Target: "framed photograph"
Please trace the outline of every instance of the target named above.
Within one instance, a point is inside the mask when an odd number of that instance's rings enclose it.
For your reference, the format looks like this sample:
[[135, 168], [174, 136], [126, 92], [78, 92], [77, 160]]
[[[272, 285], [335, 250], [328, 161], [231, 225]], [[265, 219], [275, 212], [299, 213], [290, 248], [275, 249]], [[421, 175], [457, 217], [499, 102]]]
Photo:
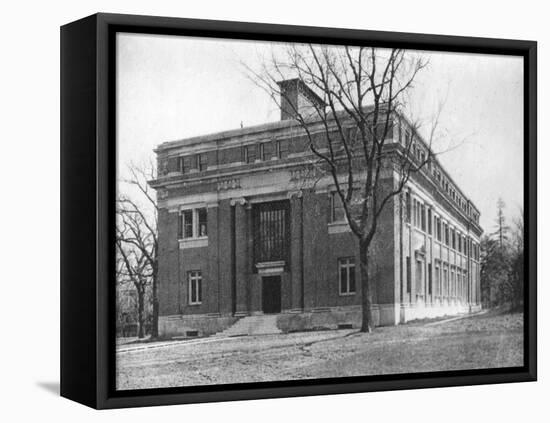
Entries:
[[107, 14], [97, 14], [61, 27], [61, 395], [92, 407], [105, 408], [450, 386], [536, 380], [536, 42], [524, 41]]

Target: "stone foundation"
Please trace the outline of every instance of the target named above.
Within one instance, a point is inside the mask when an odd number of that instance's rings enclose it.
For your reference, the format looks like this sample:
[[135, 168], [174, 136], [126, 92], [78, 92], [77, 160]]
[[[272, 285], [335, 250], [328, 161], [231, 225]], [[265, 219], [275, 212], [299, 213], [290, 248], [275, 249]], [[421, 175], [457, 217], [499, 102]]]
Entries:
[[441, 302], [425, 303], [421, 302], [414, 304], [402, 304], [400, 307], [400, 323], [405, 323], [414, 320], [430, 318], [434, 318], [472, 313], [482, 310], [480, 305], [473, 305], [456, 301], [447, 301], [445, 300]]
[[173, 316], [159, 316], [159, 335], [164, 338], [181, 337], [202, 337], [212, 335], [222, 331], [236, 322], [240, 318], [233, 316], [207, 315], [177, 315]]
[[[333, 330], [341, 328], [359, 329], [362, 321], [362, 311], [360, 306], [349, 306], [345, 307], [320, 308], [308, 310], [303, 312], [299, 310], [287, 310], [277, 315], [277, 327], [284, 333], [318, 330]], [[450, 316], [477, 312], [481, 310], [481, 306], [445, 301], [441, 303], [394, 304], [374, 304], [372, 311], [374, 326], [388, 326], [420, 319]], [[200, 337], [212, 335], [221, 332], [231, 326], [242, 316], [221, 315], [178, 315], [174, 316], [160, 316], [159, 321], [159, 334], [164, 338], [179, 337]], [[251, 315], [260, 315], [263, 313], [256, 312]]]

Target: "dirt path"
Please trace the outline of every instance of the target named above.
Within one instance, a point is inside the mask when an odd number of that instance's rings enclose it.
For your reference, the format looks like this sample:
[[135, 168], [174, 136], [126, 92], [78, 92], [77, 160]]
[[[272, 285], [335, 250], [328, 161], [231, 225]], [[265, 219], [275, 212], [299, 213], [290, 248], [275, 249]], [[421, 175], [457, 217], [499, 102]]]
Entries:
[[180, 386], [299, 379], [450, 370], [518, 366], [522, 364], [523, 328], [523, 315], [516, 314], [496, 316], [476, 316], [471, 318], [451, 321], [435, 326], [416, 324], [379, 328], [371, 334], [363, 334], [348, 330], [232, 338], [212, 342], [193, 344], [180, 343], [159, 349], [141, 350], [117, 355], [117, 377], [119, 389], [135, 389], [153, 387]]

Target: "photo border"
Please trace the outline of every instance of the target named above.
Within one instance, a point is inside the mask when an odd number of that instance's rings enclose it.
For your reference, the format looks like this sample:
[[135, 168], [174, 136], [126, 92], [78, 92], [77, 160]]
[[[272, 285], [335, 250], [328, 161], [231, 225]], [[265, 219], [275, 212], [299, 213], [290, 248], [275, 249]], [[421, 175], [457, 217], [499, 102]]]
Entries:
[[[95, 134], [96, 150], [96, 239], [89, 242], [96, 242], [96, 274], [93, 282], [96, 296], [88, 306], [95, 314], [96, 333], [86, 335], [77, 334], [69, 321], [63, 319], [63, 275], [62, 287], [62, 395], [79, 400], [73, 392], [84, 387], [68, 387], [63, 380], [63, 342], [90, 343], [93, 347], [88, 379], [96, 383], [91, 387], [86, 385], [87, 399], [79, 401], [97, 408], [112, 408], [315, 395], [515, 382], [535, 381], [537, 372], [536, 329], [536, 239], [537, 218], [536, 195], [536, 42], [512, 40], [313, 27], [109, 14], [97, 14], [83, 20], [92, 20], [94, 39], [89, 41], [95, 48], [95, 68], [88, 70], [96, 76], [95, 106], [96, 118]], [[116, 390], [116, 330], [114, 317], [116, 312], [115, 255], [116, 137], [116, 33], [132, 33], [189, 36], [257, 41], [302, 42], [341, 45], [366, 45], [376, 47], [396, 47], [419, 50], [523, 56], [524, 62], [524, 210], [526, 222], [524, 312], [524, 366], [520, 367], [330, 378], [130, 390]], [[63, 337], [64, 328], [67, 333], [72, 329], [72, 340]], [[74, 371], [66, 364], [66, 375]], [[62, 247], [62, 258], [69, 255]], [[62, 170], [62, 198], [64, 192]]]

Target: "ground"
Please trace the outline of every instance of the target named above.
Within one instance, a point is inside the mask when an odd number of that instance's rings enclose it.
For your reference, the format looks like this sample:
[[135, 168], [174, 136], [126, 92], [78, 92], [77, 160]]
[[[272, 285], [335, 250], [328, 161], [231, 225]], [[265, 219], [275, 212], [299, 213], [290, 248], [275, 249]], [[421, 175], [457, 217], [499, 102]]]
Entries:
[[209, 338], [198, 340], [160, 343], [132, 347], [121, 345], [117, 354], [117, 389], [132, 389], [267, 381], [451, 370], [523, 366], [523, 313], [505, 314], [488, 313], [462, 319], [437, 322], [419, 322], [393, 327], [382, 327], [369, 334], [361, 333], [354, 330], [323, 331], [273, 335], [238, 337], [225, 339]]

